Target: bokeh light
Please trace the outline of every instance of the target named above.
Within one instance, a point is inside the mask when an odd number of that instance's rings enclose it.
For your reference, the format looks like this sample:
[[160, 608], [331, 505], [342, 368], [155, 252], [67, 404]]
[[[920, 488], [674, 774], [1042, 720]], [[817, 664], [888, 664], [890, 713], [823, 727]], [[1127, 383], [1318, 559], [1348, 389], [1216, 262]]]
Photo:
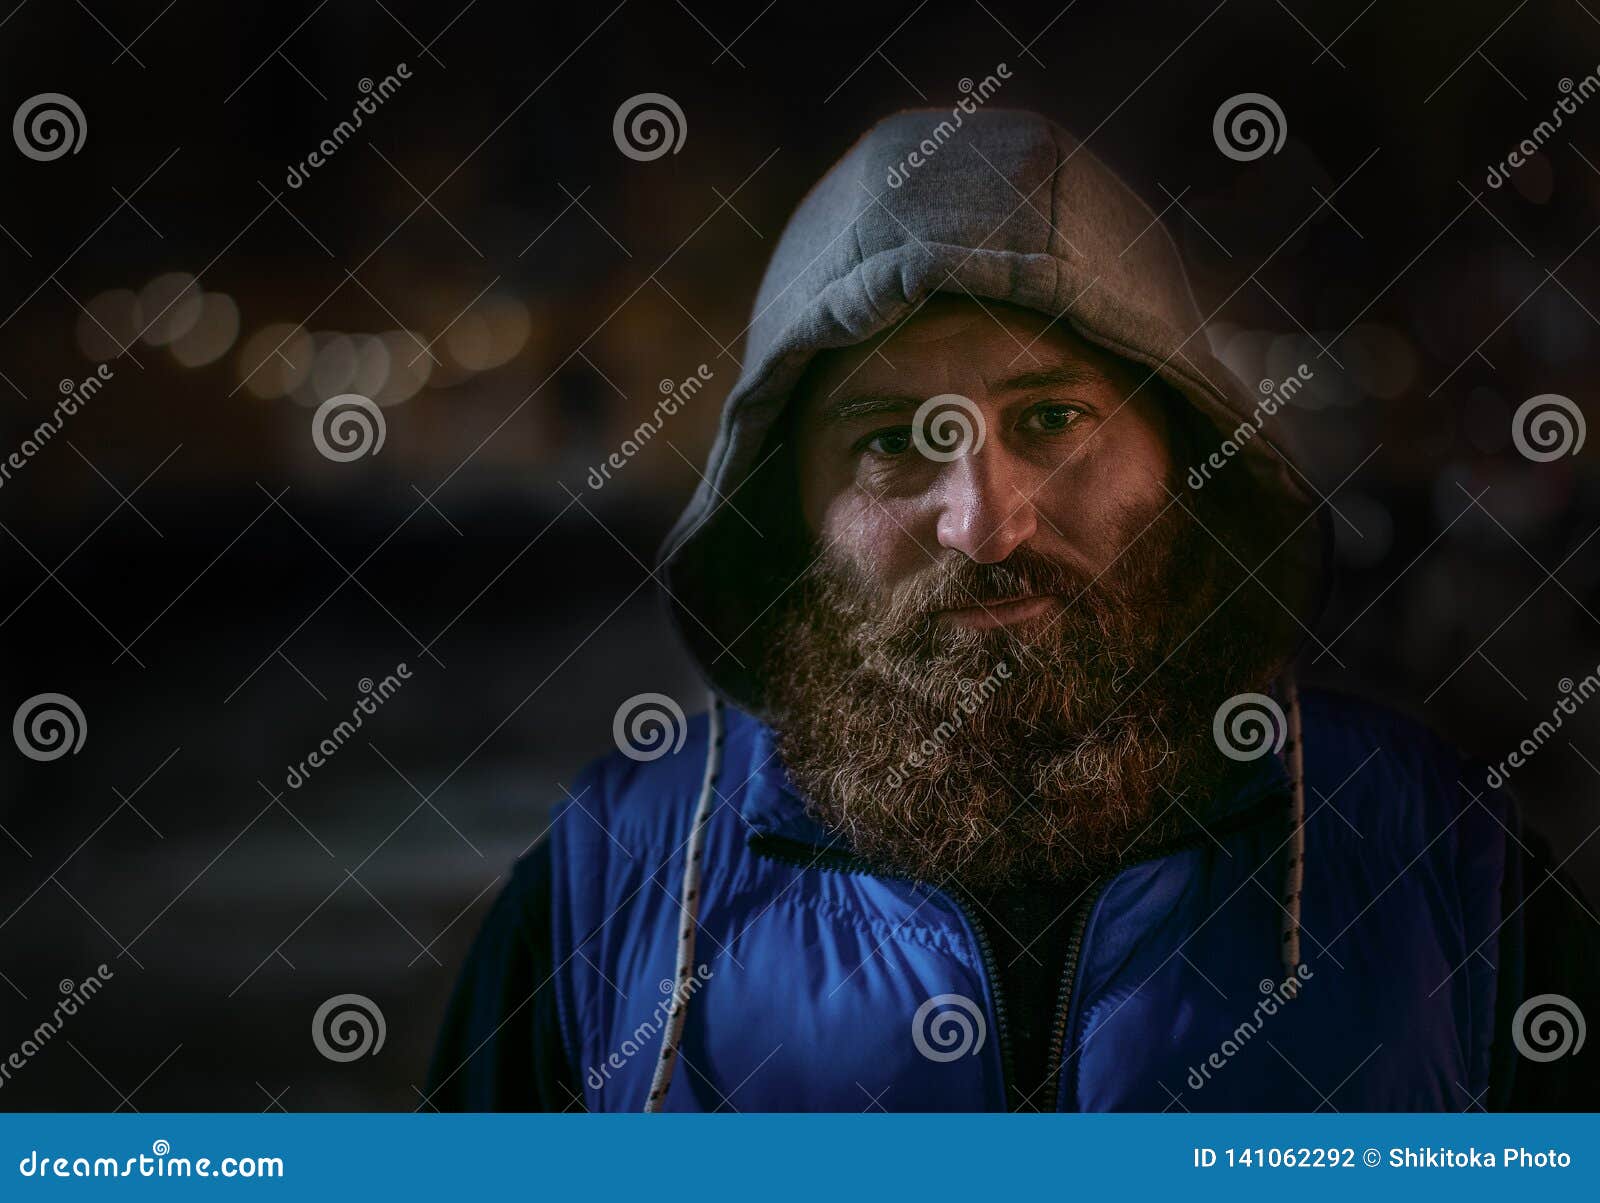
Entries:
[[277, 323], [266, 327], [252, 335], [243, 346], [239, 358], [239, 374], [245, 388], [256, 396], [265, 399], [284, 397], [297, 388], [310, 374], [316, 352], [314, 341], [300, 326], [288, 323]]
[[139, 303], [144, 322], [141, 340], [150, 346], [165, 346], [187, 333], [200, 319], [204, 306], [202, 291], [196, 278], [188, 272], [170, 272], [159, 276], [149, 282], [139, 294]]
[[515, 297], [503, 294], [493, 294], [480, 300], [450, 328], [445, 337], [446, 348], [457, 364], [471, 371], [484, 371], [500, 366], [515, 357], [527, 343], [531, 327], [531, 319], [526, 305]]
[[139, 298], [131, 289], [115, 288], [101, 293], [90, 300], [79, 315], [76, 327], [77, 342], [81, 353], [91, 361], [105, 361], [119, 356], [137, 337], [141, 327]]
[[202, 310], [198, 320], [184, 333], [173, 340], [169, 348], [175, 360], [185, 367], [196, 368], [212, 363], [227, 353], [237, 339], [240, 327], [240, 315], [237, 303], [228, 294], [208, 292], [202, 295]]

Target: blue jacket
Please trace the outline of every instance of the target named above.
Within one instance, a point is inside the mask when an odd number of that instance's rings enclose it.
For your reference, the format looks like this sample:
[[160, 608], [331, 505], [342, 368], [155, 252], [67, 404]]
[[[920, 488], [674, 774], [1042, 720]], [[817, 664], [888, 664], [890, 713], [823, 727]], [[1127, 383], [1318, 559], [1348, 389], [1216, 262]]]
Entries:
[[[1276, 756], [1255, 761], [1204, 813], [1205, 830], [1099, 882], [1078, 916], [1048, 1065], [1013, 1065], [987, 942], [959, 893], [870, 871], [808, 818], [781, 768], [768, 727], [730, 710], [715, 809], [707, 830], [697, 981], [690, 994], [681, 1058], [666, 1110], [861, 1110], [871, 1097], [892, 1110], [997, 1110], [1051, 1078], [1058, 1110], [1464, 1110], [1482, 1100], [1494, 1074], [1497, 967], [1520, 946], [1518, 916], [1503, 914], [1501, 895], [1515, 810], [1433, 736], [1409, 720], [1352, 700], [1307, 691], [1303, 698], [1308, 803], [1300, 981], [1285, 988], [1278, 952], [1280, 871], [1286, 846], [1286, 774]], [[707, 721], [698, 716], [679, 752], [647, 764], [616, 754], [587, 768], [551, 830], [553, 962], [561, 1038], [590, 1110], [640, 1110], [654, 1066], [673, 967], [685, 842], [704, 767]]]
[[[867, 132], [800, 202], [769, 262], [702, 481], [666, 542], [658, 571], [672, 621], [709, 685], [731, 705], [705, 852], [695, 975], [667, 1109], [994, 1109], [1030, 1103], [1074, 1109], [1463, 1109], [1479, 1106], [1594, 1106], [1594, 1076], [1580, 1056], [1545, 1062], [1518, 1059], [1509, 1031], [1519, 1003], [1555, 991], [1598, 1011], [1592, 915], [1538, 863], [1509, 803], [1424, 729], [1368, 705], [1310, 692], [1302, 695], [1307, 813], [1298, 978], [1287, 985], [1280, 955], [1289, 812], [1283, 768], [1273, 756], [1249, 763], [1228, 789], [1194, 807], [1206, 828], [1099, 883], [1073, 911], [1052, 1041], [1018, 1014], [1017, 1042], [1042, 1051], [1013, 1058], [1002, 979], [973, 906], [956, 893], [870, 871], [806, 818], [764, 728], [763, 617], [794, 575], [793, 547], [752, 525], [740, 506], [790, 504], [767, 451], [793, 391], [817, 351], [860, 343], [892, 327], [938, 290], [1031, 308], [1159, 377], [1218, 437], [1265, 420], [1221, 470], [1297, 523], [1257, 580], [1310, 626], [1326, 586], [1331, 543], [1322, 497], [1286, 459], [1283, 415], [1264, 415], [1258, 394], [1211, 354], [1176, 246], [1155, 214], [1075, 137], [1037, 115], [989, 107], [967, 114], [943, 148], [897, 184], [897, 168], [930, 137], [945, 143], [947, 111], [896, 113]], [[441, 1107], [641, 1109], [659, 1052], [674, 967], [685, 849], [705, 762], [708, 722], [699, 718], [677, 752], [644, 764], [617, 754], [585, 770], [545, 842], [527, 857], [486, 923], [450, 1008], [426, 1100]], [[1051, 982], [1043, 969], [1012, 1010], [1047, 1014]]]

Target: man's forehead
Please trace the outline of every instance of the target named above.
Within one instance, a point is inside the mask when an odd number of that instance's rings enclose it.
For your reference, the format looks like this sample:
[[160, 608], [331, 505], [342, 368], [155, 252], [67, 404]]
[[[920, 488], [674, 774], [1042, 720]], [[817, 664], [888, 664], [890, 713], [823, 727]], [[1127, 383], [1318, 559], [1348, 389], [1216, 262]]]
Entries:
[[856, 394], [877, 393], [887, 389], [916, 394], [919, 376], [946, 373], [953, 366], [982, 379], [987, 389], [1000, 391], [1098, 384], [1118, 385], [1123, 373], [1121, 360], [1089, 343], [1062, 322], [1033, 311], [998, 303], [942, 298], [929, 303], [909, 319], [863, 343], [826, 352], [814, 360], [805, 391], [818, 410]]
[[1024, 326], [1029, 324], [1027, 311], [992, 310], [987, 312], [976, 303], [934, 301], [899, 327], [884, 334], [884, 345], [895, 343], [914, 346], [938, 342], [950, 338], [986, 334], [992, 329], [1001, 333], [1007, 326]]

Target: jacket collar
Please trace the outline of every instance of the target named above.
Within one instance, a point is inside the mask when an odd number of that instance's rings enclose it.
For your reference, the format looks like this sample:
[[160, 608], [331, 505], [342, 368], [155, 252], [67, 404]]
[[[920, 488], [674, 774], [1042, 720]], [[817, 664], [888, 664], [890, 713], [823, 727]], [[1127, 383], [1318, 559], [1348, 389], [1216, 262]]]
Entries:
[[751, 838], [758, 836], [785, 839], [817, 847], [844, 847], [842, 838], [834, 835], [806, 813], [805, 801], [791, 781], [779, 755], [775, 733], [767, 724], [747, 715], [740, 716], [752, 729], [752, 770], [745, 788], [740, 810]]

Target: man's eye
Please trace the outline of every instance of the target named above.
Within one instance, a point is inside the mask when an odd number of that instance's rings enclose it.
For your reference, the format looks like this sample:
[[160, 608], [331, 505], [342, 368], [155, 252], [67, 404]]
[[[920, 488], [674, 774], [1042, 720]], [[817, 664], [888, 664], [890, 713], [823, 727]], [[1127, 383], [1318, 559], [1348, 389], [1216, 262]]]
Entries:
[[911, 447], [912, 443], [910, 428], [898, 428], [878, 432], [866, 438], [858, 445], [860, 449], [879, 456], [890, 457], [902, 454]]
[[1057, 432], [1067, 429], [1082, 416], [1084, 411], [1075, 406], [1063, 405], [1045, 405], [1037, 407], [1026, 417], [1024, 424], [1045, 432]]

